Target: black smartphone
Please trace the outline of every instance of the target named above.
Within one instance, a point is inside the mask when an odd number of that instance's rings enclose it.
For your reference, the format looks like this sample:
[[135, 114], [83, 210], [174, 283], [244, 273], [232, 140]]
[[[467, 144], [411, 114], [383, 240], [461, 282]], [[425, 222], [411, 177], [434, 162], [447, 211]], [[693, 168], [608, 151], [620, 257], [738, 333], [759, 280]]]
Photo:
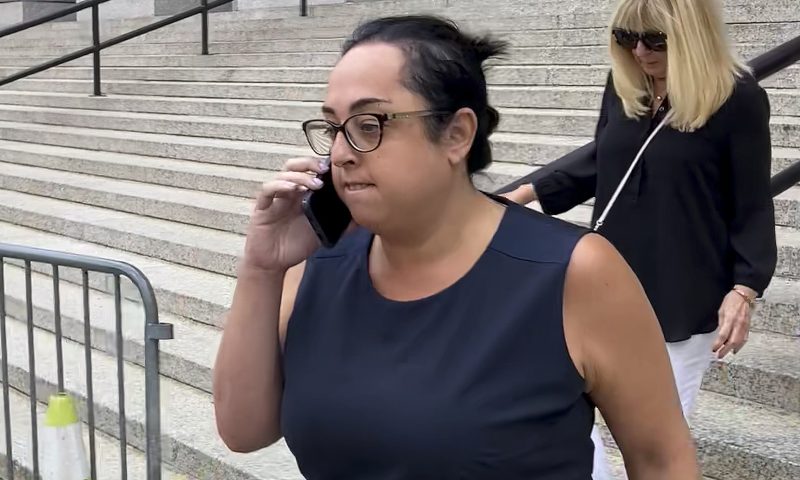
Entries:
[[352, 219], [350, 211], [338, 195], [333, 184], [331, 169], [317, 177], [323, 181], [323, 186], [318, 190], [310, 191], [303, 197], [302, 204], [303, 211], [313, 229], [324, 247], [329, 248], [333, 247], [340, 239], [349, 225]]

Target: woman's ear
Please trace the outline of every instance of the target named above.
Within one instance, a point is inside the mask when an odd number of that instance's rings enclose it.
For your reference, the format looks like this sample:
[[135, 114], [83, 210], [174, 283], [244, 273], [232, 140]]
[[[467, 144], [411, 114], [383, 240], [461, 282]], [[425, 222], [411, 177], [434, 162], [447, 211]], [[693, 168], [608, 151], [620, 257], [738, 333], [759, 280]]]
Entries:
[[442, 141], [448, 153], [448, 158], [452, 164], [459, 164], [465, 161], [470, 151], [477, 131], [478, 123], [477, 117], [474, 111], [470, 108], [464, 107], [455, 112], [443, 136]]

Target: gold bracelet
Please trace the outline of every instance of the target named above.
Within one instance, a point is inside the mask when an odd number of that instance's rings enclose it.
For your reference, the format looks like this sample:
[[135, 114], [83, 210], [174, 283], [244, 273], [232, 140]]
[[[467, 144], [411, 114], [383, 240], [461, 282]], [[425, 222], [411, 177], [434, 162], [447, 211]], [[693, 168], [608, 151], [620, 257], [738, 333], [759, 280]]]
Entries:
[[748, 295], [736, 288], [733, 288], [732, 291], [735, 292], [743, 298], [748, 305], [748, 306], [752, 308], [753, 307], [755, 303], [755, 299], [749, 297]]

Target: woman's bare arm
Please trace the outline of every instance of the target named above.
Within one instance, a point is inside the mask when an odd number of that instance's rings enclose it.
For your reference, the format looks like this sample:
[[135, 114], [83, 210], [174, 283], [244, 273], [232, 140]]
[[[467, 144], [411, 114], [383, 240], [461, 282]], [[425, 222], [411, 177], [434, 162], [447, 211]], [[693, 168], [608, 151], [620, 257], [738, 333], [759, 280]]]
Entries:
[[220, 436], [230, 449], [237, 452], [251, 452], [269, 446], [280, 438], [280, 411], [282, 392], [282, 376], [280, 366], [281, 348], [299, 284], [303, 274], [304, 262], [282, 274], [276, 274], [244, 267], [240, 269], [231, 307], [227, 316], [213, 374], [213, 392], [217, 426]]
[[618, 252], [601, 236], [590, 234], [581, 239], [574, 251], [567, 273], [564, 306], [565, 332], [571, 356], [586, 380], [589, 394], [600, 410], [621, 450], [630, 480], [700, 479], [694, 443], [683, 415], [662, 333], [655, 315], [638, 280]]

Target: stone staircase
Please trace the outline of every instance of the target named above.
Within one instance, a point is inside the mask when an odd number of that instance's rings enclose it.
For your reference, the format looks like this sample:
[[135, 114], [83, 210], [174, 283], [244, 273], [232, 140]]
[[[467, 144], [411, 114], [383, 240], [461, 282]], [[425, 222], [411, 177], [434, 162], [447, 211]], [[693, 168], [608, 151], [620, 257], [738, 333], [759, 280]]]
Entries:
[[[501, 112], [500, 130], [492, 138], [497, 162], [475, 180], [487, 190], [511, 181], [591, 140], [607, 68], [604, 40], [610, 2], [497, 0], [489, 9], [479, 0], [381, 0], [313, 7], [309, 18], [297, 18], [297, 7], [217, 13], [211, 19], [212, 56], [199, 56], [199, 19], [188, 20], [110, 49], [103, 54], [103, 98], [91, 97], [91, 62], [85, 58], [0, 88], [0, 241], [119, 259], [139, 266], [153, 282], [163, 322], [174, 324], [175, 340], [162, 342], [162, 424], [165, 479], [179, 473], [198, 479], [285, 480], [300, 478], [293, 459], [282, 443], [248, 456], [228, 452], [216, 435], [211, 394], [211, 370], [219, 339], [221, 319], [232, 297], [235, 267], [254, 191], [290, 156], [309, 154], [299, 122], [318, 113], [328, 74], [342, 40], [360, 19], [389, 13], [434, 12], [450, 16], [471, 30], [495, 32], [513, 43], [511, 56], [495, 63], [489, 77], [492, 102]], [[800, 478], [800, 185], [776, 198], [779, 262], [777, 274], [757, 312], [751, 341], [741, 353], [715, 365], [706, 378], [693, 426], [706, 476], [719, 480], [795, 480]], [[117, 407], [112, 283], [102, 275], [90, 275], [95, 379], [95, 390], [100, 478], [119, 478]], [[9, 357], [15, 451], [23, 465], [30, 465], [26, 334], [24, 271], [17, 262], [4, 264], [9, 326]], [[730, 31], [743, 56], [750, 58], [800, 34], [800, 13], [795, 0], [725, 1]], [[131, 286], [123, 283], [129, 478], [143, 478], [144, 372], [143, 314]], [[0, 77], [84, 46], [92, 39], [88, 23], [80, 21], [46, 25], [0, 41]], [[800, 66], [794, 66], [762, 82], [771, 98], [775, 172], [800, 159]], [[32, 281], [39, 398], [44, 401], [56, 383], [51, 267], [35, 265]], [[81, 274], [67, 269], [60, 276], [67, 386], [77, 397], [85, 398]], [[126, 32], [154, 19], [129, 19], [102, 22], [103, 39]], [[590, 206], [581, 206], [563, 216], [571, 221], [586, 222]]]

